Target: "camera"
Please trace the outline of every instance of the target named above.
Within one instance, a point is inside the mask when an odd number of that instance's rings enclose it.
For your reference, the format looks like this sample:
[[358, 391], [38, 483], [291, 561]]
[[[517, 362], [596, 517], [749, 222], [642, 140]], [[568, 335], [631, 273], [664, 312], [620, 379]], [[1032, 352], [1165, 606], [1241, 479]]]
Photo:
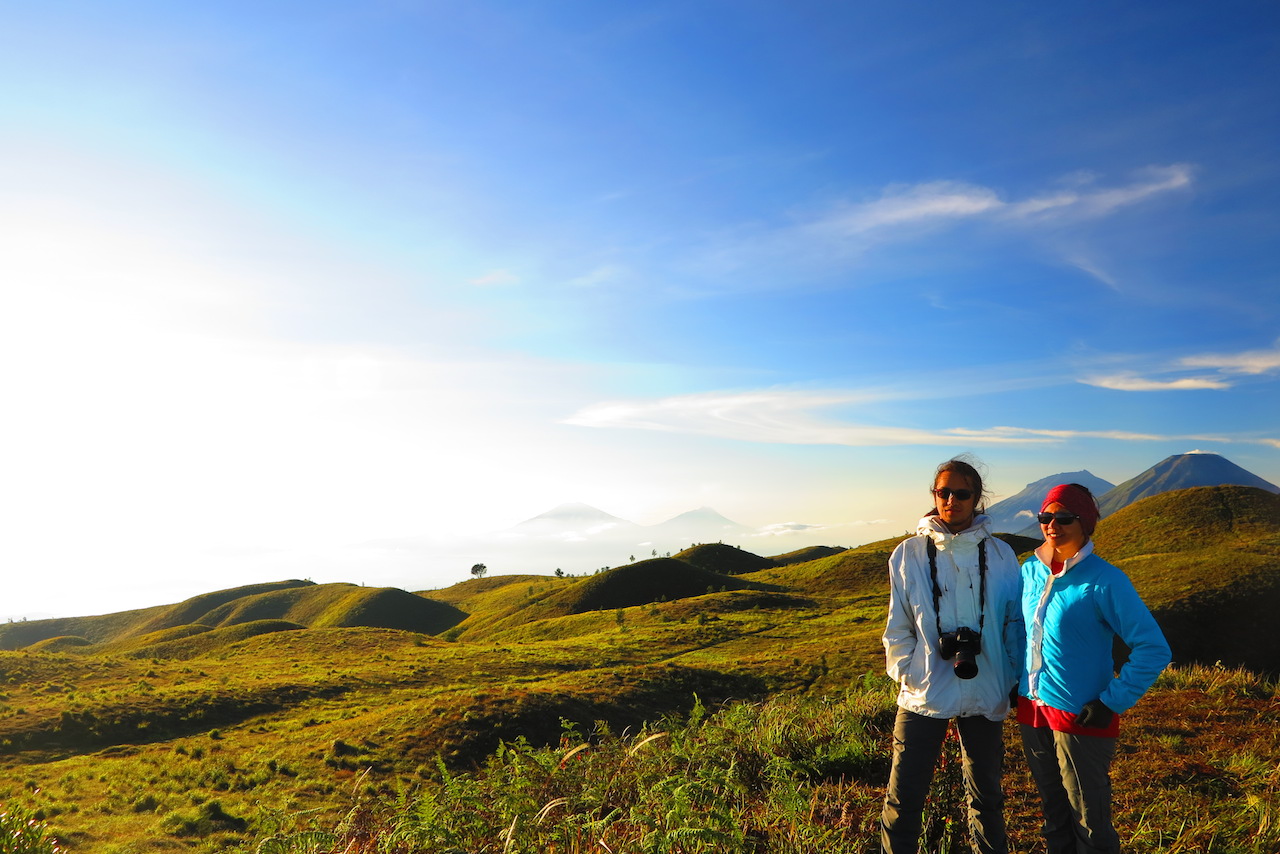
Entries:
[[945, 661], [954, 658], [953, 666], [956, 676], [962, 679], [972, 679], [978, 674], [976, 658], [981, 650], [981, 634], [967, 627], [960, 627], [956, 631], [942, 634], [939, 639], [939, 654]]

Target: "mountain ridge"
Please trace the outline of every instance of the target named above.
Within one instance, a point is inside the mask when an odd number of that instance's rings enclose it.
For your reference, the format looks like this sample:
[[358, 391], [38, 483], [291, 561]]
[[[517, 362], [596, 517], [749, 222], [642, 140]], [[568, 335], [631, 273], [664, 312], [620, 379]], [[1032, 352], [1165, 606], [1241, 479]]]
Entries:
[[1099, 498], [1099, 508], [1103, 516], [1109, 515], [1138, 500], [1165, 492], [1192, 487], [1230, 485], [1251, 486], [1275, 493], [1280, 493], [1279, 487], [1228, 460], [1221, 455], [1198, 451], [1172, 455], [1112, 489]]
[[1039, 510], [1049, 490], [1062, 483], [1078, 483], [1090, 489], [1096, 496], [1112, 489], [1115, 485], [1085, 470], [1050, 475], [1028, 484], [1019, 492], [988, 507], [986, 513], [991, 519], [994, 532], [1025, 533], [1029, 527], [1039, 534], [1034, 517]]

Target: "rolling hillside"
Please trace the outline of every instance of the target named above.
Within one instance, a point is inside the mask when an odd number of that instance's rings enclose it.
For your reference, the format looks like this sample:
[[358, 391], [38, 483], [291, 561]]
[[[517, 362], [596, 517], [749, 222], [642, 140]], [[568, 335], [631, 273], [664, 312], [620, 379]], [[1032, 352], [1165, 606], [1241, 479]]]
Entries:
[[[760, 557], [730, 546], [700, 546], [673, 557], [639, 561], [586, 577], [498, 576], [425, 592], [291, 581], [220, 591], [166, 607], [75, 619], [0, 626], [0, 735], [0, 797], [43, 809], [76, 850], [107, 851], [119, 840], [139, 841], [130, 851], [166, 851], [196, 833], [229, 844], [247, 829], [267, 827], [263, 803], [334, 821], [349, 807], [352, 784], [385, 796], [446, 768], [471, 768], [505, 740], [554, 745], [567, 727], [624, 731], [703, 704], [791, 695], [820, 700], [879, 677], [884, 665], [880, 640], [887, 598], [886, 562], [899, 537], [844, 550], [817, 550], [811, 560]], [[1246, 487], [1209, 487], [1154, 496], [1102, 520], [1096, 536], [1098, 552], [1128, 571], [1166, 629], [1179, 660], [1237, 663], [1274, 671], [1279, 652], [1268, 634], [1269, 617], [1280, 604], [1280, 496]], [[1035, 541], [1002, 535], [1022, 555]], [[201, 804], [218, 803], [213, 819]]]
[[302, 581], [288, 581], [235, 588], [194, 597], [179, 604], [98, 616], [18, 622], [0, 626], [0, 649], [17, 649], [62, 638], [61, 646], [87, 651], [99, 646], [105, 651], [146, 646], [143, 639], [152, 638], [157, 643], [172, 641], [176, 637], [235, 625], [265, 621], [283, 621], [310, 628], [358, 626], [397, 629], [433, 634], [444, 631], [461, 621], [466, 615], [447, 603], [416, 596], [395, 588], [367, 588], [349, 584], [318, 584]]
[[1195, 661], [1245, 666], [1257, 670], [1275, 672], [1280, 665], [1280, 637], [1268, 629], [1280, 608], [1280, 495], [1258, 488], [1242, 486], [1213, 486], [1171, 491], [1140, 500], [1101, 521], [1094, 537], [1096, 552], [1126, 571], [1159, 620], [1178, 662]]

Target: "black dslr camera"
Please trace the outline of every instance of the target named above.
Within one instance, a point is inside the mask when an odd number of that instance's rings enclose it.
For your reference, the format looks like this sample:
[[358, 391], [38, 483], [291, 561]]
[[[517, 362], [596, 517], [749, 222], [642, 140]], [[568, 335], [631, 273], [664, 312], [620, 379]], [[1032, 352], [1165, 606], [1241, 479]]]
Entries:
[[954, 656], [953, 669], [959, 679], [972, 679], [978, 674], [976, 659], [981, 650], [981, 633], [963, 626], [955, 631], [942, 634], [939, 639], [939, 655], [945, 660], [951, 660]]

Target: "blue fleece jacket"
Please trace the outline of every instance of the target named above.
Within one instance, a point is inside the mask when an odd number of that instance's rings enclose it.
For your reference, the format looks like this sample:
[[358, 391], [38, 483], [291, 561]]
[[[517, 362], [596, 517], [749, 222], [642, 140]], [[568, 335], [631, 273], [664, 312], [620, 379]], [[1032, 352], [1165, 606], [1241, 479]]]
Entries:
[[[1027, 632], [1026, 667], [1020, 685], [1021, 694], [1064, 712], [1078, 713], [1085, 704], [1098, 698], [1116, 713], [1125, 712], [1137, 702], [1171, 660], [1171, 652], [1161, 630], [1125, 573], [1093, 553], [1089, 542], [1057, 577], [1037, 554], [1022, 564], [1022, 607]], [[1113, 636], [1118, 636], [1132, 651], [1118, 677], [1113, 673]]]

